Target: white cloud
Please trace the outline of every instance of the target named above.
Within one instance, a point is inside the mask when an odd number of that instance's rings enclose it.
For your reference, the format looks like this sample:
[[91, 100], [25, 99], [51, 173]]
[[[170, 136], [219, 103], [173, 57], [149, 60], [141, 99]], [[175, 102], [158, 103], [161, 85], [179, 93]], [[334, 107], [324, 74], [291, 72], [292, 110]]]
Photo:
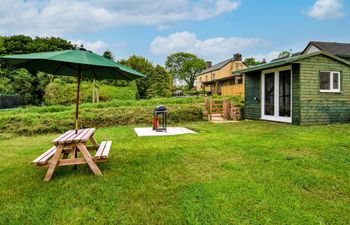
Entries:
[[343, 17], [344, 16], [343, 9], [343, 5], [341, 1], [342, 0], [316, 0], [315, 4], [312, 6], [308, 13], [309, 16], [316, 19], [320, 20], [331, 19], [338, 19]]
[[161, 56], [165, 56], [173, 53], [182, 51], [192, 53], [204, 58], [217, 61], [229, 58], [235, 53], [244, 50], [251, 48], [258, 45], [267, 45], [267, 42], [258, 38], [251, 38], [229, 37], [221, 37], [211, 38], [204, 40], [199, 40], [196, 35], [196, 34], [185, 31], [171, 34], [165, 37], [157, 37], [151, 42], [150, 47], [150, 52], [155, 55]]
[[85, 49], [92, 51], [96, 53], [102, 54], [105, 50], [107, 50], [108, 45], [102, 41], [98, 40], [99, 41], [92, 42], [81, 40], [72, 40], [71, 43], [75, 44], [79, 47], [80, 47], [82, 43]]
[[236, 10], [241, 3], [237, 0], [201, 0], [194, 3], [190, 0], [85, 0], [0, 0], [0, 26], [2, 34], [15, 34], [22, 33], [32, 35], [60, 35], [68, 33], [75, 33], [100, 30], [107, 28], [131, 25], [156, 26], [163, 28], [179, 21], [190, 20], [203, 20]]

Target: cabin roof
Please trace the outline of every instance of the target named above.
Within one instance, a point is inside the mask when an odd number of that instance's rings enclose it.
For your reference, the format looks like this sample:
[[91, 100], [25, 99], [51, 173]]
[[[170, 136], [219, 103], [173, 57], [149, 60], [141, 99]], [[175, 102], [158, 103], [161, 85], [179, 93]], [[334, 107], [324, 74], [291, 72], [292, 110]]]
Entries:
[[348, 61], [330, 53], [322, 51], [312, 53], [303, 55], [299, 55], [292, 57], [287, 58], [276, 61], [273, 61], [269, 63], [261, 64], [254, 66], [249, 67], [241, 70], [235, 71], [233, 73], [234, 75], [257, 71], [272, 68], [289, 64], [301, 60], [318, 55], [324, 55], [328, 57], [350, 66], [350, 61]]
[[302, 54], [304, 54], [309, 47], [310, 46], [312, 45], [316, 47], [322, 51], [327, 52], [334, 55], [341, 57], [350, 57], [350, 43], [345, 43], [329, 42], [311, 41], [306, 47], [303, 51]]

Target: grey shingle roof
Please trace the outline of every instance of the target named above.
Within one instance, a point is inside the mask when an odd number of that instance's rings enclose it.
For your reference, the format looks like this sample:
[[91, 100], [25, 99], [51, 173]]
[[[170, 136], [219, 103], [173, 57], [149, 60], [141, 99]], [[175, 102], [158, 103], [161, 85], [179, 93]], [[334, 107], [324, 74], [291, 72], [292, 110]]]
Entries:
[[[321, 50], [337, 56], [342, 57], [350, 57], [350, 43], [343, 43], [329, 42], [311, 41], [307, 47], [311, 44], [315, 46]], [[303, 51], [305, 52], [305, 51], [307, 48]]]
[[230, 59], [228, 59], [212, 66], [204, 70], [198, 74], [197, 75], [197, 76], [203, 74], [214, 71], [220, 69], [226, 65], [234, 59], [232, 58]]

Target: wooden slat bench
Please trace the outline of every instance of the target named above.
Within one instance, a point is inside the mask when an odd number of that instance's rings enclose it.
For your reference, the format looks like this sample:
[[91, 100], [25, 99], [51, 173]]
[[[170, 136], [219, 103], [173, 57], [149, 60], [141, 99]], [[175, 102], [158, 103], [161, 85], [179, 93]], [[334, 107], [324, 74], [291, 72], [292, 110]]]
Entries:
[[55, 154], [56, 150], [56, 146], [54, 146], [41, 155], [34, 160], [33, 159], [32, 164], [39, 165], [43, 165], [47, 164], [48, 160]]
[[[96, 175], [102, 175], [102, 174], [96, 163], [108, 161], [107, 160], [110, 150], [113, 141], [104, 141], [99, 145], [97, 141], [94, 137], [95, 128], [85, 128], [87, 129], [74, 130], [70, 130], [61, 135], [55, 139], [53, 141], [54, 146], [31, 162], [39, 167], [47, 166], [48, 168], [45, 176], [44, 181], [48, 181], [52, 178], [54, 171], [56, 167], [74, 165], [88, 164], [92, 172]], [[87, 141], [91, 142], [92, 146], [87, 146]], [[97, 154], [92, 157], [91, 151]], [[78, 152], [81, 153], [78, 156]]]
[[102, 141], [96, 153], [94, 158], [97, 159], [107, 159], [108, 157], [112, 142], [113, 141]]

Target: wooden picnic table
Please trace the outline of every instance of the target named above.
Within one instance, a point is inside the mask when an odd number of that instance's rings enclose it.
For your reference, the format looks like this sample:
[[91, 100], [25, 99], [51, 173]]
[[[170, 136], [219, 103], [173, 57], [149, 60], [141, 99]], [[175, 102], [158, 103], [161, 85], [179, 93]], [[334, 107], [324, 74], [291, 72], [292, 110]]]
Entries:
[[[63, 166], [84, 164], [88, 164], [90, 168], [95, 175], [102, 175], [101, 171], [96, 164], [96, 162], [103, 162], [107, 160], [108, 156], [111, 147], [112, 141], [103, 141], [100, 145], [94, 137], [95, 128], [88, 128], [86, 129], [74, 130], [70, 130], [61, 135], [53, 140], [52, 143], [55, 145], [32, 162], [32, 163], [38, 166], [48, 166], [48, 169], [44, 179], [44, 181], [50, 181], [56, 167]], [[92, 157], [89, 151], [96, 151], [96, 154]], [[87, 146], [87, 141], [91, 142], [92, 146]], [[79, 151], [81, 153], [81, 157], [78, 156]], [[70, 154], [72, 157], [68, 158]]]

